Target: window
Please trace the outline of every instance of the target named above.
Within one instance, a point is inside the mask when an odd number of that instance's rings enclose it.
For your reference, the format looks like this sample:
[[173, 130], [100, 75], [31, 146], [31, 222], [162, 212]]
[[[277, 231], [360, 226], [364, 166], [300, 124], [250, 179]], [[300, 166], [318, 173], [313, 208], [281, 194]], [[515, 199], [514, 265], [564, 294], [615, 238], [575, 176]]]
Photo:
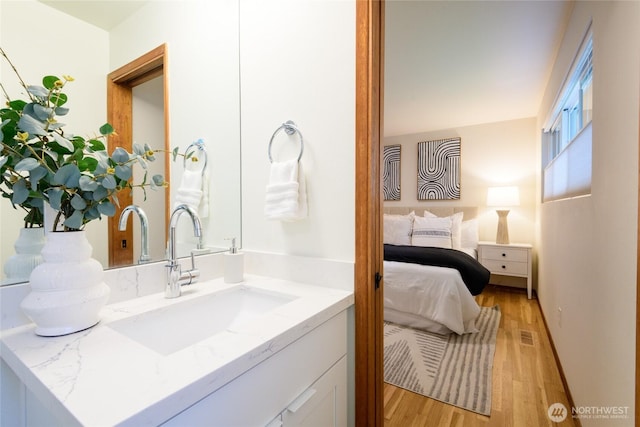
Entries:
[[589, 30], [574, 61], [556, 102], [549, 115], [548, 125], [543, 131], [542, 157], [543, 161], [543, 201], [548, 201], [589, 194], [591, 189], [591, 137], [593, 80], [592, 76], [593, 68], [592, 62], [593, 52], [591, 31]]

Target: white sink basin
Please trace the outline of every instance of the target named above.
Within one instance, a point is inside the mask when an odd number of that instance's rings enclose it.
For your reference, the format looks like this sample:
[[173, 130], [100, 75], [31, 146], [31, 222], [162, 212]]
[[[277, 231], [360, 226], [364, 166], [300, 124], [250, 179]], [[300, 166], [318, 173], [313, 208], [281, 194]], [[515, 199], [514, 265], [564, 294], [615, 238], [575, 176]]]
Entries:
[[182, 301], [163, 307], [116, 321], [108, 325], [112, 329], [161, 354], [168, 355], [229, 329], [241, 326], [297, 298], [296, 296], [268, 291], [243, 285], [240, 285], [229, 289]]

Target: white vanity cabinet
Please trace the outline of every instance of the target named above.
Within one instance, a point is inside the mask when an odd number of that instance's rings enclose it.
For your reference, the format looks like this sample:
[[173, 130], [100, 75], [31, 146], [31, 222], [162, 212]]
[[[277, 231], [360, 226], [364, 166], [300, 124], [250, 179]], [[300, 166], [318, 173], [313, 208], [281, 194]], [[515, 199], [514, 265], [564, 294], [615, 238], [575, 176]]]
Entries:
[[[165, 299], [163, 294], [154, 294], [109, 305], [103, 309], [101, 323], [86, 331], [54, 338], [37, 337], [30, 323], [0, 332], [0, 425], [20, 427], [40, 426], [160, 426], [264, 426], [269, 425], [347, 426], [348, 408], [352, 393], [347, 385], [352, 376], [347, 370], [347, 361], [352, 359], [353, 315], [353, 292], [273, 278], [246, 275], [243, 285], [228, 285], [218, 278], [196, 284], [178, 301]], [[163, 314], [177, 318], [178, 308], [227, 295], [240, 286], [258, 294], [287, 296], [284, 302], [252, 319], [230, 325], [181, 349], [165, 354], [136, 337], [130, 337], [115, 328], [119, 321], [138, 318], [164, 309]], [[204, 329], [199, 320], [192, 327]], [[166, 339], [175, 339], [175, 335], [167, 334]], [[211, 320], [203, 315], [202, 322]]]
[[168, 421], [162, 426], [243, 426], [313, 426], [326, 427], [347, 425], [347, 312], [343, 311], [309, 332], [283, 349]]

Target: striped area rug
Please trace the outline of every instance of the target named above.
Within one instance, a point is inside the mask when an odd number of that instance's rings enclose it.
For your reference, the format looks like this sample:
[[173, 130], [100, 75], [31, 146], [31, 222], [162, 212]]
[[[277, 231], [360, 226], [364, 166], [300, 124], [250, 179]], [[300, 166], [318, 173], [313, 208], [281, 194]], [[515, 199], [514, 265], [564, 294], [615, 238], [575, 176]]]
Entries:
[[481, 312], [476, 321], [479, 332], [460, 336], [454, 333], [447, 335], [440, 335], [385, 322], [384, 327], [384, 380], [388, 383], [461, 408], [489, 416], [491, 408], [492, 372], [496, 338], [501, 314], [498, 306], [481, 308]]

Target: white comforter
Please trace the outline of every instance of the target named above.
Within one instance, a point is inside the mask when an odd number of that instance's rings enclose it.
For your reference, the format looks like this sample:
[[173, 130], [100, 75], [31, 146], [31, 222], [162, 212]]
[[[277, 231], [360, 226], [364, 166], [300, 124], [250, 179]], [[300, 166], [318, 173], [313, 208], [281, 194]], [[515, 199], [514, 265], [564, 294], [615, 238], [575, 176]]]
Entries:
[[407, 263], [388, 261], [384, 261], [384, 320], [441, 334], [453, 332], [459, 334], [477, 332], [474, 321], [480, 312], [480, 308], [462, 280], [458, 271], [451, 268], [429, 266]]

